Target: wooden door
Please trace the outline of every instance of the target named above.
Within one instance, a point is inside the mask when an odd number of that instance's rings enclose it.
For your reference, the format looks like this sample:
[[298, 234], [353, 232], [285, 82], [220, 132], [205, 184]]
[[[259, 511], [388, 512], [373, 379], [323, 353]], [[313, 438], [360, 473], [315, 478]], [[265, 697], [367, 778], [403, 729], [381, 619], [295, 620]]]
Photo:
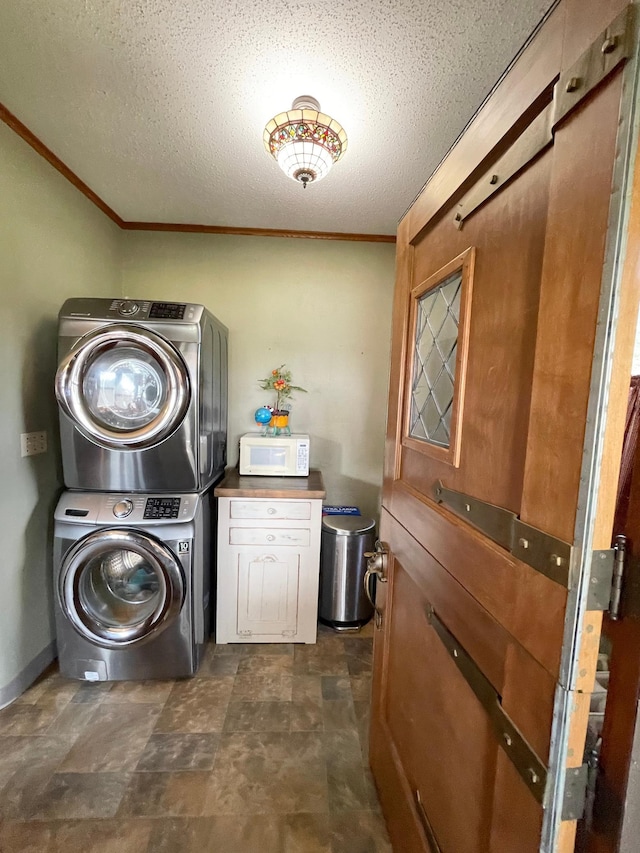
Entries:
[[616, 0], [561, 0], [450, 152], [400, 224], [381, 536], [388, 550], [387, 583], [379, 584], [370, 760], [394, 847], [400, 853], [520, 853], [573, 850], [590, 696], [594, 679], [607, 579], [597, 566], [610, 566], [610, 536], [626, 401], [609, 392], [613, 368], [628, 372], [637, 307], [638, 221], [633, 165], [636, 140], [631, 112], [636, 80], [635, 24]]

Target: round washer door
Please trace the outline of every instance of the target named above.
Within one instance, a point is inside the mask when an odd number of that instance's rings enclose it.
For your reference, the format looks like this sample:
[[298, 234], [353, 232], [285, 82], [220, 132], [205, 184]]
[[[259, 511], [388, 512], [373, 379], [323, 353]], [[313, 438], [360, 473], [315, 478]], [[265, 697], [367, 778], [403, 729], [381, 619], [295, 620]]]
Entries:
[[64, 613], [81, 636], [100, 646], [113, 649], [128, 647], [152, 638], [169, 626], [179, 614], [185, 598], [185, 581], [180, 561], [167, 546], [153, 537], [140, 531], [121, 529], [103, 529], [92, 533], [77, 542], [68, 552], [61, 567], [58, 586], [59, 601]]
[[95, 443], [109, 449], [144, 449], [160, 443], [175, 431], [182, 422], [190, 401], [190, 386], [187, 368], [180, 354], [174, 346], [155, 333], [140, 327], [116, 324], [90, 332], [78, 341], [59, 366], [55, 382], [56, 397], [62, 409], [85, 436]]

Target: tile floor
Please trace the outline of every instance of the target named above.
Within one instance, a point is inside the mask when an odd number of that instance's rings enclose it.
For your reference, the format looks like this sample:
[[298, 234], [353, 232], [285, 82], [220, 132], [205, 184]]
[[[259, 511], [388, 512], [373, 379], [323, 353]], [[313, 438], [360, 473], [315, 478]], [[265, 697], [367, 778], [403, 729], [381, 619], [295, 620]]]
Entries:
[[15, 703], [0, 712], [0, 853], [197, 853], [392, 853], [366, 761], [372, 636], [369, 625], [359, 634], [340, 635], [321, 627], [317, 645], [210, 645], [196, 678], [181, 681], [86, 684], [63, 679], [53, 668]]

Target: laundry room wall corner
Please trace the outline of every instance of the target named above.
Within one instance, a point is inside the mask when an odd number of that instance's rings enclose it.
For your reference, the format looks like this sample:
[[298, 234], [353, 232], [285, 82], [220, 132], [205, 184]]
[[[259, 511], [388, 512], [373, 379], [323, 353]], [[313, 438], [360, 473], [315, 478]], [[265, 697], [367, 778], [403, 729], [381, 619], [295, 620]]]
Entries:
[[311, 435], [311, 465], [322, 470], [329, 503], [359, 505], [364, 515], [378, 516], [382, 479], [395, 255], [394, 244], [230, 235], [125, 231], [123, 245], [124, 297], [201, 302], [229, 328], [229, 399], [228, 464], [237, 464], [239, 435], [257, 429], [253, 416], [259, 406], [272, 401], [259, 385], [258, 379], [285, 362], [299, 385], [309, 393], [294, 393], [290, 423], [292, 431]]
[[[119, 259], [119, 229], [18, 136], [0, 122], [0, 286], [2, 295], [0, 353], [3, 368], [2, 413], [0, 418], [2, 550], [0, 569], [3, 613], [0, 622], [0, 706], [14, 700], [47, 665], [55, 653], [52, 599], [53, 510], [62, 485], [57, 412], [53, 390], [56, 361], [57, 313], [64, 300], [71, 296], [114, 296], [121, 290]], [[21, 433], [47, 431], [47, 451], [39, 455], [21, 458]]]

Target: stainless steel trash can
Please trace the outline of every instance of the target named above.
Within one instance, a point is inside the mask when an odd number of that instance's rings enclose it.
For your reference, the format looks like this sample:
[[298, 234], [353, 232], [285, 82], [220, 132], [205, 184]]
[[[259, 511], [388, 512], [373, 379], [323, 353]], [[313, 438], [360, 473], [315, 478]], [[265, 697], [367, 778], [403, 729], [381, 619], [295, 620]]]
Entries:
[[330, 515], [323, 518], [321, 536], [321, 556], [319, 602], [319, 620], [337, 630], [357, 630], [369, 621], [373, 613], [373, 608], [365, 593], [363, 582], [367, 566], [365, 552], [375, 550], [375, 523], [373, 519], [357, 516]]

